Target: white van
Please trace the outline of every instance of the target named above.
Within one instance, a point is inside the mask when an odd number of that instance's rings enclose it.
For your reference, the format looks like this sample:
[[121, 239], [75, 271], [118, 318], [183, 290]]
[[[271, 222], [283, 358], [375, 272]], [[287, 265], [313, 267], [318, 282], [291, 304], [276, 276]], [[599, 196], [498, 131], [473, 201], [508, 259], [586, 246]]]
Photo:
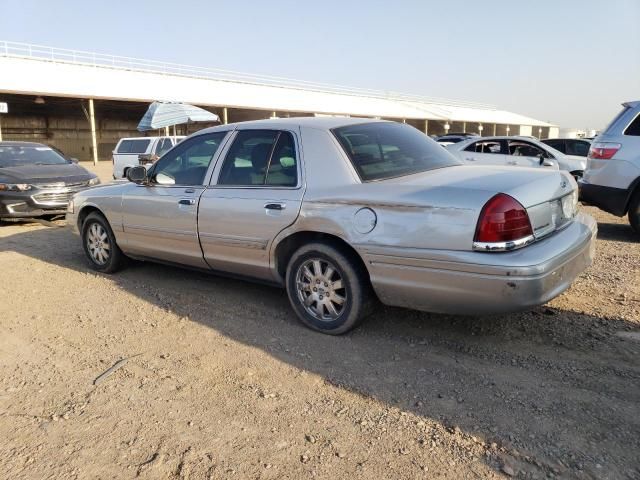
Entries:
[[131, 167], [140, 165], [139, 158], [141, 155], [154, 160], [161, 156], [175, 145], [185, 138], [184, 136], [164, 136], [160, 137], [142, 137], [124, 138], [120, 139], [113, 152], [112, 162], [113, 164], [113, 178], [118, 179], [125, 178], [127, 170]]

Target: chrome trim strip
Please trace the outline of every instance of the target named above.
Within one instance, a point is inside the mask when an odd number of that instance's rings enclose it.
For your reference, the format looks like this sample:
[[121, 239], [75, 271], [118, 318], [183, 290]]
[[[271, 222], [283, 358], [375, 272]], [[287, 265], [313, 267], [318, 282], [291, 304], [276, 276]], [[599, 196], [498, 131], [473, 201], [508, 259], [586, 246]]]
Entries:
[[509, 251], [515, 250], [526, 246], [534, 242], [536, 238], [532, 235], [516, 240], [507, 242], [473, 242], [473, 250], [478, 251], [492, 252]]

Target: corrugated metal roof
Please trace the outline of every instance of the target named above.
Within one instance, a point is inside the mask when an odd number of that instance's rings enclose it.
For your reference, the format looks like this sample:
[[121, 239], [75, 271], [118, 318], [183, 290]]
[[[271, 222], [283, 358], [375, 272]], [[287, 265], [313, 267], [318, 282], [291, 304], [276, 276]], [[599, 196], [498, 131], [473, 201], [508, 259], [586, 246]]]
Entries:
[[269, 77], [161, 62], [9, 42], [0, 42], [0, 92], [152, 102], [156, 100], [175, 101], [205, 106], [220, 106], [277, 111], [301, 112], [409, 119], [476, 122], [491, 124], [554, 126], [548, 123], [487, 105], [346, 87], [320, 84], [277, 77]]

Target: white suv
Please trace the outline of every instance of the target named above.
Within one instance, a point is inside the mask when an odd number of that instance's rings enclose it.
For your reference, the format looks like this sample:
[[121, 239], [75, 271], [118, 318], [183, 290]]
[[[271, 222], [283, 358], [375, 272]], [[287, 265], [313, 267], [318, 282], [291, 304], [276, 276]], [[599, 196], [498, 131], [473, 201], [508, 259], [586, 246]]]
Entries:
[[184, 136], [164, 136], [160, 137], [143, 137], [121, 138], [113, 152], [112, 162], [113, 164], [113, 178], [118, 179], [125, 178], [127, 170], [131, 167], [140, 165], [139, 156], [145, 156], [150, 159], [154, 160], [158, 158], [182, 140]]
[[640, 101], [623, 103], [623, 110], [618, 114], [601, 135], [594, 139], [589, 152], [587, 166], [583, 177], [579, 183], [581, 199], [586, 203], [591, 204], [617, 216], [628, 214], [629, 222], [636, 232], [640, 234]]

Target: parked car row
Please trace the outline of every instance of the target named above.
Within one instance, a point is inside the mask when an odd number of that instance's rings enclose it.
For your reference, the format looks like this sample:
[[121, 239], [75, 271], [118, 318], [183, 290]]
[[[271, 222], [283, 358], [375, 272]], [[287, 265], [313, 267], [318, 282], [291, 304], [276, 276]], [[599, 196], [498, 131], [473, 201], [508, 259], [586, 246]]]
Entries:
[[[640, 102], [628, 102], [609, 126], [590, 146], [587, 157], [563, 152], [584, 153], [567, 139], [542, 142], [532, 137], [485, 137], [465, 135], [444, 147], [410, 126], [393, 122], [343, 118], [292, 118], [239, 123], [202, 130], [187, 138], [155, 137], [122, 139], [114, 152], [114, 164], [129, 181], [100, 186], [94, 176], [46, 145], [11, 142], [0, 143], [0, 216], [31, 216], [60, 211], [66, 204], [67, 222], [79, 236], [92, 268], [109, 274], [123, 268], [128, 258], [164, 262], [267, 282], [286, 288], [293, 310], [304, 324], [323, 333], [341, 334], [355, 327], [371, 310], [377, 300], [389, 305], [453, 314], [482, 314], [516, 311], [544, 303], [563, 292], [593, 260], [597, 225], [589, 215], [578, 212], [578, 179], [582, 200], [620, 216], [628, 214], [631, 225], [640, 233]], [[136, 161], [122, 160], [119, 155], [143, 155]]]

